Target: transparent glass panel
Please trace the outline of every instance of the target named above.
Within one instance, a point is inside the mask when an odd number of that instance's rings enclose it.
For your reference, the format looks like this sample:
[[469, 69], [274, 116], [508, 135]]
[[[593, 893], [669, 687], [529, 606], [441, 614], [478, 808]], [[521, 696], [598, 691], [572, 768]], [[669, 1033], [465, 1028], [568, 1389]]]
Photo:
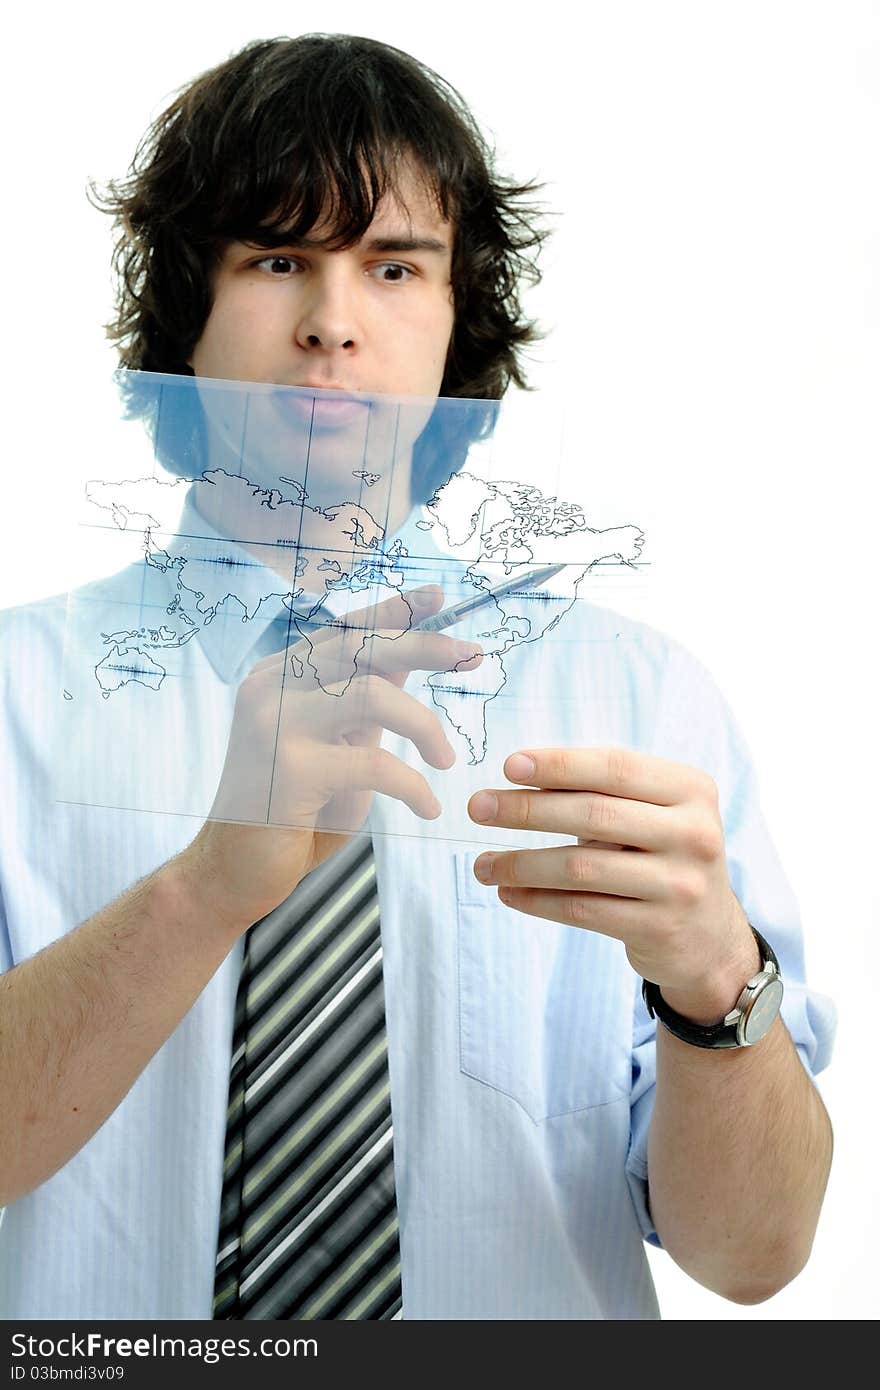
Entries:
[[635, 476], [601, 477], [601, 515], [591, 507], [591, 477], [560, 487], [563, 436], [572, 414], [524, 393], [501, 402], [385, 396], [128, 372], [117, 377], [124, 416], [147, 429], [120, 428], [117, 449], [105, 448], [100, 475], [86, 481], [76, 524], [97, 578], [69, 593], [55, 789], [58, 800], [237, 822], [433, 837], [472, 843], [509, 844], [512, 832], [477, 825], [467, 814], [467, 800], [478, 789], [504, 786], [503, 762], [520, 747], [617, 745], [631, 727], [628, 674], [645, 628], [623, 614], [644, 599], [651, 554]]

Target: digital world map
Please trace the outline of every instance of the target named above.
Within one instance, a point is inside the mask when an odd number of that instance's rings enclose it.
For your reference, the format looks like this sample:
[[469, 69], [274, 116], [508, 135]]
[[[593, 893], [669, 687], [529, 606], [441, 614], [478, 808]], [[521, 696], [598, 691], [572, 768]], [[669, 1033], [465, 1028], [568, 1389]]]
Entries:
[[[288, 662], [291, 679], [302, 679], [305, 670], [329, 698], [340, 695], [357, 675], [359, 647], [355, 644], [348, 667], [340, 673], [337, 646], [329, 669], [326, 619], [316, 628], [312, 618], [330, 596], [366, 594], [369, 602], [413, 586], [409, 550], [399, 539], [391, 542], [366, 503], [379, 474], [353, 469], [361, 501], [322, 507], [311, 505], [301, 484], [281, 478], [284, 490], [260, 487], [242, 476], [214, 468], [195, 479], [147, 478], [115, 482], [95, 480], [86, 485], [89, 504], [109, 515], [115, 528], [137, 534], [144, 564], [166, 575], [171, 595], [161, 623], [96, 633], [95, 679], [102, 699], [123, 699], [132, 683], [161, 696], [166, 673], [162, 654], [190, 643], [220, 615], [246, 623], [281, 604], [298, 636]], [[465, 747], [470, 764], [485, 759], [491, 704], [508, 682], [507, 657], [525, 644], [539, 641], [566, 619], [578, 601], [580, 585], [596, 565], [635, 566], [640, 559], [645, 533], [635, 524], [599, 528], [588, 524], [581, 505], [545, 495], [537, 487], [514, 481], [488, 481], [464, 470], [451, 476], [427, 503], [416, 531], [431, 532], [457, 566], [454, 602], [540, 565], [565, 564], [562, 580], [549, 590], [524, 588], [490, 599], [466, 634], [481, 644], [485, 655], [475, 670], [433, 672], [424, 683], [431, 699]], [[230, 518], [229, 537], [248, 535], [251, 518], [264, 534], [270, 513], [273, 542], [285, 565], [262, 564], [241, 544], [220, 545], [190, 537], [181, 545], [157, 543], [153, 536], [173, 536], [186, 491], [200, 512], [202, 490], [210, 490], [210, 515]], [[364, 643], [372, 634], [363, 627]]]

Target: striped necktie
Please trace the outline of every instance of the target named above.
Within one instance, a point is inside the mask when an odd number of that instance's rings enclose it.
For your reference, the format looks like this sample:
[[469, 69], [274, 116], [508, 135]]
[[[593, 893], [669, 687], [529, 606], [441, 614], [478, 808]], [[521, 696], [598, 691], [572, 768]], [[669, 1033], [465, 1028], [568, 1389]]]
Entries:
[[214, 1319], [393, 1319], [402, 1316], [402, 1303], [378, 898], [372, 844], [368, 836], [356, 835], [301, 882], [287, 900], [249, 929], [246, 936], [236, 1006], [214, 1301]]

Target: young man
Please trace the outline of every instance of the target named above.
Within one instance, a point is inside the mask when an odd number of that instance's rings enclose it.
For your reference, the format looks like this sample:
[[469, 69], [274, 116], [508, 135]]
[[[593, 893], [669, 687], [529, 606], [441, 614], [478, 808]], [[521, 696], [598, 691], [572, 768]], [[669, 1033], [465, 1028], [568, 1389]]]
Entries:
[[[586, 1318], [657, 1316], [642, 1239], [660, 1242], [692, 1277], [727, 1297], [750, 1303], [770, 1296], [801, 1269], [809, 1253], [830, 1164], [831, 1128], [809, 1076], [827, 1057], [830, 1016], [803, 988], [798, 916], [761, 820], [749, 758], [727, 709], [701, 666], [663, 636], [593, 611], [566, 667], [541, 667], [542, 722], [514, 713], [501, 730], [506, 783], [470, 798], [470, 821], [519, 829], [523, 848], [509, 854], [459, 854], [437, 839], [400, 839], [396, 804], [433, 817], [438, 779], [455, 757], [438, 719], [403, 688], [406, 674], [480, 660], [447, 635], [418, 632], [394, 601], [371, 623], [398, 630], [393, 661], [378, 641], [358, 674], [370, 678], [356, 731], [307, 723], [308, 693], [296, 695], [278, 746], [280, 774], [296, 799], [281, 829], [210, 818], [193, 839], [177, 819], [53, 805], [43, 733], [56, 697], [65, 608], [48, 603], [5, 616], [3, 755], [19, 817], [0, 831], [4, 966], [0, 1089], [6, 1122], [0, 1144], [0, 1289], [6, 1318], [226, 1317]], [[254, 45], [194, 83], [159, 120], [126, 186], [111, 193], [121, 224], [119, 342], [128, 368], [290, 387], [491, 400], [522, 379], [517, 352], [530, 338], [516, 290], [539, 240], [523, 202], [533, 190], [502, 184], [456, 96], [413, 60], [372, 40], [317, 36]], [[354, 1053], [386, 1052], [394, 1117], [393, 1180], [375, 1156], [390, 1128], [298, 1211], [285, 1206], [307, 1181], [312, 1152], [291, 1162], [302, 1126], [285, 1107], [308, 1067], [291, 1064], [271, 1134], [256, 1142], [257, 1169], [246, 1169], [226, 1116], [265, 1076], [236, 1083], [232, 1018], [256, 934], [345, 853], [319, 816], [355, 789], [362, 820], [375, 789], [388, 795], [371, 809], [386, 1006]], [[233, 652], [191, 642], [195, 729], [220, 706], [234, 753], [241, 728], [257, 729], [280, 664], [241, 625]], [[387, 498], [389, 533], [406, 534], [410, 511], [463, 461], [480, 424], [440, 439], [426, 427]], [[326, 1250], [325, 1210], [366, 1171], [357, 1201], [376, 1201], [376, 1236], [363, 1213], [343, 1252]], [[216, 460], [217, 437], [183, 425], [169, 461], [193, 476]], [[758, 971], [767, 1017], [746, 1040], [724, 1021]], [[591, 654], [625, 627], [627, 659], [598, 671]], [[777, 1016], [770, 942], [786, 980], [785, 1023]], [[238, 795], [242, 761], [230, 758], [217, 796]], [[316, 1117], [339, 1072], [321, 1076], [306, 1116]], [[279, 1066], [301, 1042], [280, 1032], [273, 1040]], [[641, 980], [653, 983], [660, 1030], [642, 1001]], [[534, 830], [565, 840], [558, 848], [529, 849]], [[205, 536], [223, 521], [195, 502]], [[349, 1115], [343, 1104], [330, 1147], [341, 1141]], [[428, 589], [423, 613], [443, 601]]]

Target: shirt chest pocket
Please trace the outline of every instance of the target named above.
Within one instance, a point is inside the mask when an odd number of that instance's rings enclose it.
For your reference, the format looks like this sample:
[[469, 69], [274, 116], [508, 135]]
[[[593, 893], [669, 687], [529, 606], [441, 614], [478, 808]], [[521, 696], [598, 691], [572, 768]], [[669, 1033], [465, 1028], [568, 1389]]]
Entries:
[[634, 977], [621, 944], [597, 934], [520, 914], [498, 903], [494, 889], [481, 886], [472, 875], [475, 852], [455, 854], [458, 948], [460, 1069], [463, 1073], [511, 1098], [536, 1122], [628, 1097], [630, 1089]]

